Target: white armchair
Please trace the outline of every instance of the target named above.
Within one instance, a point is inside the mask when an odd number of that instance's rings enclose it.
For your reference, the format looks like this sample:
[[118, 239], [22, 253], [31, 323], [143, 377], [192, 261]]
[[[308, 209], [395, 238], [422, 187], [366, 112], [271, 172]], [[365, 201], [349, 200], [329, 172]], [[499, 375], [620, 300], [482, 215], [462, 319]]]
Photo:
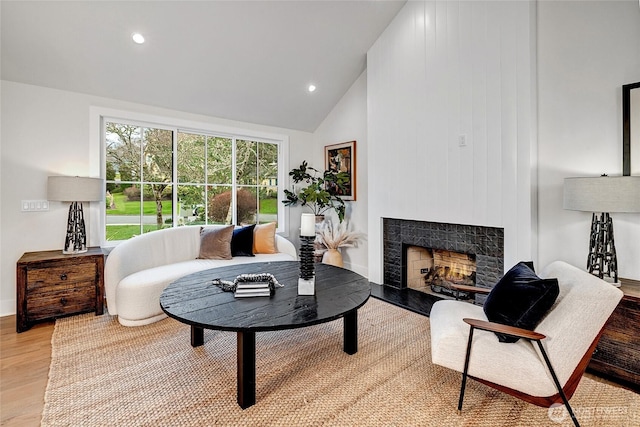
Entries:
[[[458, 409], [461, 411], [467, 377], [536, 405], [546, 407], [560, 402], [565, 405], [576, 426], [579, 425], [568, 402], [575, 391], [601, 335], [605, 324], [622, 297], [622, 292], [610, 284], [586, 272], [557, 260], [545, 268], [539, 276], [543, 278], [558, 278], [559, 295], [551, 308], [533, 331], [489, 322], [482, 307], [461, 301], [443, 300], [434, 304], [430, 314], [432, 359], [434, 363], [463, 373]], [[514, 343], [500, 342], [494, 332], [522, 338]]]

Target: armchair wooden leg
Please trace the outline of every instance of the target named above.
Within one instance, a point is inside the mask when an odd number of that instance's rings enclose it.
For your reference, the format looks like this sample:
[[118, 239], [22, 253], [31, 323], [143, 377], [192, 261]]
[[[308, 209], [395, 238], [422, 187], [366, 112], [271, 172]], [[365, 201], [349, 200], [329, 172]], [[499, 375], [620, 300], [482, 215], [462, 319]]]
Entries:
[[544, 349], [540, 340], [535, 340], [539, 348], [547, 366], [561, 398], [573, 422], [576, 427], [580, 427], [577, 419], [573, 412], [568, 400], [565, 394], [557, 377], [549, 359]]
[[470, 326], [469, 338], [467, 347], [464, 367], [462, 379], [461, 389], [459, 399], [458, 408], [458, 412], [461, 412], [466, 384], [470, 357], [471, 348], [474, 330], [475, 328], [472, 326]]

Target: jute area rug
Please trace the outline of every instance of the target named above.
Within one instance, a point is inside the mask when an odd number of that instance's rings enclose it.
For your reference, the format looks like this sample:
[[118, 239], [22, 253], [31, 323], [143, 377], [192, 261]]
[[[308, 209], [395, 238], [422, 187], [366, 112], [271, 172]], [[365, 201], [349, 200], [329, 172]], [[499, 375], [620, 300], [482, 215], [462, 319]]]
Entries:
[[[236, 403], [236, 333], [205, 330], [205, 346], [191, 348], [189, 327], [169, 318], [148, 326], [129, 328], [120, 326], [115, 318], [105, 315], [97, 317], [91, 314], [57, 320], [52, 340], [52, 359], [42, 419], [42, 426], [401, 426], [571, 426], [563, 410], [550, 410], [528, 404], [473, 381], [469, 381], [462, 415], [456, 411], [461, 374], [432, 364], [430, 358], [429, 319], [372, 298], [359, 312], [359, 351], [351, 356], [342, 351], [342, 320], [301, 329], [257, 334], [257, 403], [244, 411]], [[571, 403], [583, 426], [640, 426], [640, 395], [583, 377]]]

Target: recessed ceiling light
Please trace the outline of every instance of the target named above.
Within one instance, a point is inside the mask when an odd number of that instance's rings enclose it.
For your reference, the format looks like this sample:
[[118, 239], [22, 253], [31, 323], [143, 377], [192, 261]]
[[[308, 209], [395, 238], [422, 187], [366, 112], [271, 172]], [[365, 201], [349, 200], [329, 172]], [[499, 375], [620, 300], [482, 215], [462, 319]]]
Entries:
[[314, 92], [316, 90], [316, 86], [312, 84], [311, 83], [308, 87], [308, 91], [310, 92]]
[[133, 41], [138, 44], [143, 44], [145, 41], [144, 37], [142, 34], [138, 33], [133, 33], [132, 36]]

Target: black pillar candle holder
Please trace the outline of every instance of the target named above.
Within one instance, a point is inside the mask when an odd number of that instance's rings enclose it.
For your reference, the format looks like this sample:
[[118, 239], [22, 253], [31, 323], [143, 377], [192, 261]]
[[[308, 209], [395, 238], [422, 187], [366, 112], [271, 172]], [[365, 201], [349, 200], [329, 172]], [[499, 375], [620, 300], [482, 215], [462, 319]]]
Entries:
[[315, 278], [314, 255], [313, 257], [314, 250], [313, 243], [315, 240], [315, 236], [300, 236], [301, 243], [299, 255], [300, 259], [300, 278], [298, 284], [298, 293], [301, 295], [315, 295]]
[[300, 277], [306, 280], [311, 279], [314, 275], [314, 261], [313, 254], [314, 250], [313, 243], [315, 237], [305, 236], [301, 236], [300, 259]]

